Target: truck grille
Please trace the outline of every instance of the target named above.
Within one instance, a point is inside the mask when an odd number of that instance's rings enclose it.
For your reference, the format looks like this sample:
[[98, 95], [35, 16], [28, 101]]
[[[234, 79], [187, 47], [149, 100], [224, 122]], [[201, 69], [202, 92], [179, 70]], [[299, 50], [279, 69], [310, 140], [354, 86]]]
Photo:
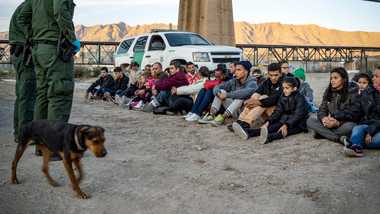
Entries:
[[227, 55], [240, 56], [240, 52], [211, 52], [211, 55], [216, 56]]
[[211, 59], [213, 60], [213, 63], [231, 63], [240, 61], [240, 57], [236, 57], [232, 58], [215, 58]]

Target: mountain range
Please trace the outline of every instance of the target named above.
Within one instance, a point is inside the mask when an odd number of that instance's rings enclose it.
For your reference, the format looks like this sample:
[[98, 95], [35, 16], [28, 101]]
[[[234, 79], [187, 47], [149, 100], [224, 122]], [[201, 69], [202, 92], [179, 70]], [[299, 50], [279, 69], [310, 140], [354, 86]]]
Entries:
[[[368, 32], [356, 31], [352, 32], [330, 29], [316, 25], [298, 25], [275, 23], [252, 24], [247, 22], [235, 22], [235, 31], [236, 43], [241, 44], [268, 44], [291, 45], [326, 45], [349, 46], [365, 46], [380, 47], [380, 32]], [[98, 25], [91, 26], [77, 25], [76, 27], [76, 34], [79, 39], [83, 41], [120, 41], [126, 36], [132, 36], [144, 33], [149, 32], [153, 29], [166, 29], [175, 28], [177, 26], [163, 23], [148, 24], [133, 26], [128, 25], [123, 22], [114, 24]], [[7, 39], [9, 33], [5, 32], [0, 33], [0, 39]]]

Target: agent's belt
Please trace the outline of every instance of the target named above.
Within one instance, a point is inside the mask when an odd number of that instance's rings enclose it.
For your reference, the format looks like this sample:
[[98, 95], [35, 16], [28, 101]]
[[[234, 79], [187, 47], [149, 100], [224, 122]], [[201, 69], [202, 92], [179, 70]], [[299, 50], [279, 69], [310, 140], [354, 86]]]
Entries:
[[35, 46], [33, 45], [44, 44], [57, 46], [58, 45], [58, 41], [42, 40], [33, 40], [32, 45]]

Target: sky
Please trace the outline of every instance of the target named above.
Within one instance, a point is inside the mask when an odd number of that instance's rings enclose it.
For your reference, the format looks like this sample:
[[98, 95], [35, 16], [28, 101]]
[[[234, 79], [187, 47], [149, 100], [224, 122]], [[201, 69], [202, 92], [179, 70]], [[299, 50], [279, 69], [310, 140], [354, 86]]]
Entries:
[[[369, 2], [362, 0], [233, 0], [234, 12], [234, 17], [235, 21], [245, 21], [253, 23], [280, 22], [286, 24], [316, 24], [320, 26], [342, 30], [351, 31], [363, 31], [380, 32], [380, 3]], [[129, 25], [133, 25], [153, 23], [170, 23], [177, 24], [179, 0], [73, 0], [77, 5], [75, 10], [74, 23], [88, 26], [100, 24], [108, 24], [121, 22], [125, 22]], [[0, 0], [0, 32], [7, 31], [12, 13], [17, 6], [22, 0]]]

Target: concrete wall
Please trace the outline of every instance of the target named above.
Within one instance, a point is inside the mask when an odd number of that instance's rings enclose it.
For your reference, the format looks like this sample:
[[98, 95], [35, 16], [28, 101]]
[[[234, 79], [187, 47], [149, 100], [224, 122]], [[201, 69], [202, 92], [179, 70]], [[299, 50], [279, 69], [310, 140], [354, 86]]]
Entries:
[[185, 31], [195, 32], [200, 34], [204, 36], [213, 43], [223, 45], [235, 45], [235, 39], [232, 0], [180, 0], [179, 14], [178, 21], [178, 30]]

